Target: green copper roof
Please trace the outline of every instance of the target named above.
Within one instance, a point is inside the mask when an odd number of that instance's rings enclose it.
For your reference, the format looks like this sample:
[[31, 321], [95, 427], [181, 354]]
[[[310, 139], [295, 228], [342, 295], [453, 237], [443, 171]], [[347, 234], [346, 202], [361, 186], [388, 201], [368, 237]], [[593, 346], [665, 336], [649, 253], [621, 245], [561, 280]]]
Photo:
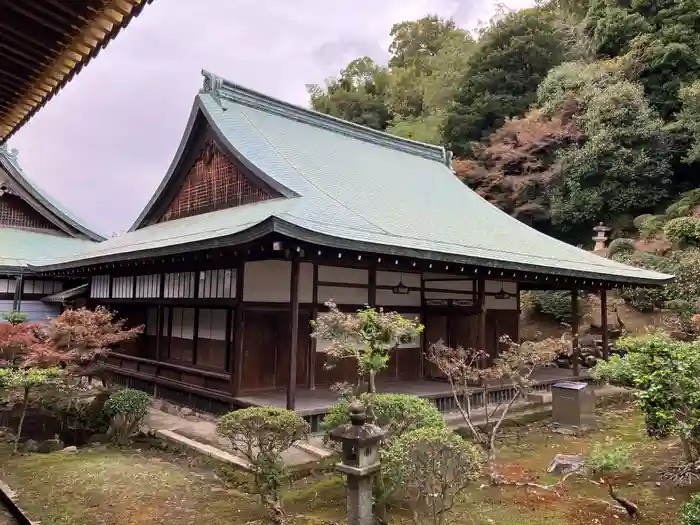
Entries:
[[34, 208], [47, 219], [61, 229], [77, 236], [83, 236], [94, 241], [103, 241], [104, 237], [96, 233], [85, 225], [85, 222], [75, 216], [40, 188], [37, 183], [31, 180], [21, 168], [17, 160], [18, 154], [17, 149], [10, 149], [3, 143], [0, 147], [0, 182], [5, 182], [16, 186], [15, 189], [23, 193], [22, 197]]
[[[128, 234], [94, 245], [76, 257], [60, 257], [37, 266], [41, 269], [57, 269], [142, 256], [156, 249], [173, 253], [217, 243], [237, 243], [274, 231], [302, 240], [329, 246], [492, 267], [624, 282], [662, 284], [673, 277], [623, 265], [548, 237], [510, 217], [481, 198], [456, 178], [450, 167], [450, 155], [442, 148], [402, 139], [282, 102], [227, 82], [207, 73], [203, 91], [197, 96], [188, 128], [168, 174], [153, 198]], [[150, 226], [141, 227], [172, 177], [196, 118], [205, 118], [224, 145], [257, 176], [280, 190], [281, 198]]]
[[47, 257], [61, 257], [72, 256], [82, 252], [95, 243], [85, 239], [79, 239], [62, 235], [28, 230], [0, 227], [0, 270], [16, 272], [26, 268], [28, 261], [38, 262]]

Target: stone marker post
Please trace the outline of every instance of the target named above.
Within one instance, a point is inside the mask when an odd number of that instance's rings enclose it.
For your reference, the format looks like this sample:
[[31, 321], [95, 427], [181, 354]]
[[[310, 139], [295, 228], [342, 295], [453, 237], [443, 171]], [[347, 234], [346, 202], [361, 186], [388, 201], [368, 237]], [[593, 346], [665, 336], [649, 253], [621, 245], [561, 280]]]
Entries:
[[350, 423], [338, 427], [330, 433], [331, 439], [342, 443], [342, 461], [336, 465], [338, 470], [347, 476], [348, 491], [347, 500], [348, 525], [373, 525], [373, 515], [372, 475], [380, 469], [379, 446], [386, 433], [376, 425], [366, 423], [365, 407], [357, 398], [350, 403]]

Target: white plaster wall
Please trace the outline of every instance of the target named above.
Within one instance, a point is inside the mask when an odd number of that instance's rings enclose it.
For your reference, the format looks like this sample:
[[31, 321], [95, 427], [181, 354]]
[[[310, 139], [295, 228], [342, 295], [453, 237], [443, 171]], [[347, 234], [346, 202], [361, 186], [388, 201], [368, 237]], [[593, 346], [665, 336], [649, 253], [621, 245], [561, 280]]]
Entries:
[[62, 283], [58, 281], [34, 279], [25, 279], [23, 282], [23, 290], [25, 294], [34, 294], [49, 295], [58, 292], [62, 290]]
[[368, 288], [351, 288], [343, 287], [319, 286], [318, 295], [319, 304], [323, 304], [326, 302], [331, 300], [337, 304], [350, 304], [363, 305], [368, 303]]
[[376, 295], [377, 306], [388, 307], [415, 306], [421, 306], [421, 296], [420, 291], [411, 291], [407, 294], [394, 294], [392, 290], [378, 289], [377, 288]]
[[368, 285], [369, 279], [369, 272], [365, 269], [348, 268], [340, 267], [319, 265], [318, 270], [318, 280], [324, 282], [342, 283], [351, 284], [363, 284]]
[[300, 265], [299, 288], [299, 301], [302, 303], [313, 303], [313, 264], [311, 263], [302, 262]]
[[376, 272], [376, 282], [378, 286], [384, 285], [393, 287], [401, 281], [405, 285], [412, 288], [421, 288], [421, 273], [406, 273], [390, 271], [380, 271], [382, 270]]
[[[23, 300], [20, 305], [20, 312], [27, 314], [29, 322], [38, 322], [47, 320], [49, 318], [54, 317], [60, 314], [60, 305], [56, 304], [49, 304], [38, 301], [31, 301]], [[0, 311], [5, 311], [12, 309], [12, 302], [10, 302], [9, 308], [5, 310], [0, 306]]]
[[291, 261], [257, 261], [245, 263], [244, 284], [243, 300], [247, 302], [289, 302], [290, 298], [291, 268]]

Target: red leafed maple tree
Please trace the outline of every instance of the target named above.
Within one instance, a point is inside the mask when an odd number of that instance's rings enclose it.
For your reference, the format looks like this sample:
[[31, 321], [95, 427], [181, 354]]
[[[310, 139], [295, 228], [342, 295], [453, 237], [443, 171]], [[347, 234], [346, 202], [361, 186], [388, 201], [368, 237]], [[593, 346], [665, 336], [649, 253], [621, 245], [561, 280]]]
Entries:
[[121, 343], [136, 338], [143, 330], [143, 326], [127, 328], [125, 319], [116, 319], [115, 313], [100, 305], [92, 310], [86, 309], [66, 310], [60, 315], [52, 319], [42, 331], [41, 342], [33, 346], [24, 361], [24, 366], [53, 366], [60, 363], [74, 373], [82, 375], [95, 375], [97, 366], [109, 349]]
[[40, 328], [38, 324], [25, 322], [17, 324], [8, 323], [0, 323], [0, 365], [5, 365], [14, 366], [23, 360], [24, 357], [32, 352], [34, 346], [38, 344], [40, 340]]

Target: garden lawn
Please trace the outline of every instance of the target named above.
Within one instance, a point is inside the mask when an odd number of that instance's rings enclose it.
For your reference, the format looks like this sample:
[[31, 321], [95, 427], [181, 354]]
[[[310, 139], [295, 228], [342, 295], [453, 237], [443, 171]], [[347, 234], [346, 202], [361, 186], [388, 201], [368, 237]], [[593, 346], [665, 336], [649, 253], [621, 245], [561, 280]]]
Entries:
[[[167, 452], [103, 449], [82, 450], [76, 455], [38, 455], [0, 458], [0, 477], [19, 493], [20, 503], [32, 517], [45, 525], [117, 525], [144, 524], [243, 525], [263, 519], [266, 513], [258, 507], [256, 497], [245, 494], [244, 476], [226, 476], [221, 470], [216, 477], [208, 467]], [[646, 437], [641, 416], [634, 407], [622, 405], [599, 411], [600, 429], [581, 438], [552, 433], [546, 422], [506, 429], [499, 470], [516, 482], [536, 481], [543, 484], [555, 482], [558, 478], [545, 474], [551, 459], [558, 453], [588, 453], [597, 442], [609, 437], [614, 444], [633, 446], [632, 469], [615, 475], [615, 483], [622, 495], [638, 504], [642, 515], [637, 524], [675, 523], [679, 506], [693, 490], [676, 488], [661, 480], [658, 473], [661, 467], [680, 452], [673, 440], [655, 441]], [[628, 521], [623, 510], [613, 507], [604, 485], [594, 483], [599, 477], [572, 476], [555, 491], [512, 486], [480, 488], [477, 482], [459, 504], [454, 522], [475, 525], [610, 525]], [[285, 508], [296, 523], [315, 525], [346, 522], [343, 482], [337, 475], [317, 473], [297, 481], [286, 493]], [[391, 509], [392, 523], [399, 523], [408, 517], [399, 509]]]

